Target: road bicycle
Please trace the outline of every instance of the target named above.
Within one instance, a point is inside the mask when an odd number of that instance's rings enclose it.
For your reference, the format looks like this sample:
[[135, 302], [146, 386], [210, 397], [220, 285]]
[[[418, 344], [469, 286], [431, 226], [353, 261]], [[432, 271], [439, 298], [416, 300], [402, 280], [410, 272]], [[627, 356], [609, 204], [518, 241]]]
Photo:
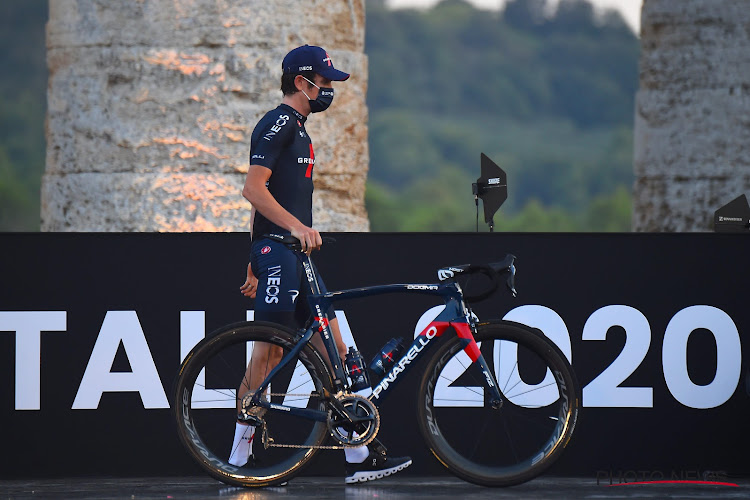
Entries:
[[[392, 284], [321, 293], [311, 258], [300, 250], [299, 242], [288, 236], [265, 235], [283, 243], [296, 252], [311, 291], [308, 300], [311, 314], [304, 329], [294, 331], [272, 323], [248, 321], [221, 327], [197, 344], [181, 364], [173, 397], [178, 433], [189, 454], [212, 476], [229, 484], [250, 487], [272, 486], [286, 482], [299, 473], [320, 450], [375, 444], [381, 421], [379, 406], [422, 357], [427, 361], [418, 365], [421, 379], [416, 396], [418, 426], [429, 450], [451, 473], [470, 482], [486, 486], [508, 486], [530, 480], [549, 468], [565, 449], [574, 431], [580, 407], [580, 391], [573, 371], [564, 354], [538, 330], [513, 322], [500, 320], [480, 321], [468, 305], [486, 298], [500, 286], [503, 276], [509, 292], [515, 297], [515, 256], [507, 255], [502, 261], [483, 265], [455, 265], [438, 270], [438, 284]], [[338, 354], [326, 313], [336, 301], [392, 293], [426, 294], [441, 298], [446, 306], [394, 361], [379, 381], [373, 379], [369, 398], [352, 392], [350, 378]], [[256, 390], [237, 394], [255, 348], [265, 342], [283, 353], [278, 364], [266, 368], [267, 376]], [[232, 442], [231, 425], [237, 418], [255, 426], [253, 453], [247, 465], [238, 468], [227, 462]], [[457, 278], [484, 273], [493, 286], [472, 296], [464, 294]], [[322, 353], [309, 341], [319, 333], [326, 351]]]

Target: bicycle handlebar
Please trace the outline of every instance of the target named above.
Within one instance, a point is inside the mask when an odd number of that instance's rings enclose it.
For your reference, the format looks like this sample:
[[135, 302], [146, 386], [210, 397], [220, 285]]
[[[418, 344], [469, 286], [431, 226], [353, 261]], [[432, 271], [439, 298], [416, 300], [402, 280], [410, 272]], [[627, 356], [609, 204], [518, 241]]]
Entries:
[[499, 281], [500, 275], [507, 272], [508, 276], [506, 280], [506, 285], [514, 298], [518, 295], [515, 286], [515, 267], [514, 262], [516, 258], [514, 255], [508, 253], [502, 261], [493, 263], [483, 264], [467, 264], [442, 268], [438, 270], [438, 278], [442, 281], [457, 279], [460, 275], [483, 274], [492, 280], [492, 286], [488, 289], [480, 293], [472, 295], [464, 293], [464, 300], [469, 303], [478, 302], [487, 298], [499, 288]]

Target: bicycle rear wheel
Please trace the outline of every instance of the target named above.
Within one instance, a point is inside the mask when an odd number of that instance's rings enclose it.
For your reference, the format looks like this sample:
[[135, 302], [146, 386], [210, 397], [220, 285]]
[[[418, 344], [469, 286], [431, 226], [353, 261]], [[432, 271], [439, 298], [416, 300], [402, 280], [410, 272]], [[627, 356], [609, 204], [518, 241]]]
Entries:
[[458, 337], [446, 342], [429, 361], [421, 381], [418, 396], [418, 418], [421, 431], [431, 451], [451, 472], [468, 481], [485, 486], [507, 486], [522, 483], [539, 475], [557, 459], [572, 436], [580, 405], [578, 385], [570, 365], [558, 348], [539, 332], [518, 324], [503, 321], [479, 324], [476, 340], [483, 355], [494, 374], [505, 400], [499, 409], [492, 409], [487, 383], [480, 369], [470, 361]]
[[[326, 424], [291, 415], [283, 411], [268, 410], [261, 416], [274, 445], [291, 445], [296, 447], [264, 446], [261, 426], [257, 426], [252, 448], [254, 452], [246, 466], [238, 467], [227, 463], [232, 451], [235, 423], [238, 413], [238, 390], [246, 375], [248, 364], [254, 363], [252, 353], [262, 347], [274, 347], [282, 350], [284, 356], [295, 346], [296, 340], [293, 333], [276, 325], [259, 322], [244, 322], [227, 326], [215, 332], [198, 344], [184, 360], [176, 382], [173, 403], [179, 435], [189, 454], [212, 476], [226, 483], [241, 486], [265, 486], [279, 484], [293, 477], [312, 458], [327, 436]], [[331, 389], [331, 380], [327, 367], [318, 352], [309, 344], [300, 351], [297, 357], [273, 378], [269, 391], [271, 404], [326, 410], [322, 399], [323, 389]], [[263, 369], [270, 371], [271, 365]]]

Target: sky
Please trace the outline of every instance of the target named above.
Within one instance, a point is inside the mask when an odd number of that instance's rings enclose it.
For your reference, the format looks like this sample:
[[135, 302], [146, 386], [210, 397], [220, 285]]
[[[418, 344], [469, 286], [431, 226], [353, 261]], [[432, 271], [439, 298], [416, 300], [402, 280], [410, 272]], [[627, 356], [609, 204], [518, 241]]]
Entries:
[[[601, 9], [612, 8], [618, 10], [623, 16], [626, 21], [636, 33], [640, 33], [640, 13], [642, 0], [587, 0], [596, 7]], [[401, 7], [428, 7], [433, 5], [440, 0], [387, 0], [388, 5], [396, 8]], [[478, 7], [490, 9], [498, 9], [502, 7], [506, 0], [466, 0]]]

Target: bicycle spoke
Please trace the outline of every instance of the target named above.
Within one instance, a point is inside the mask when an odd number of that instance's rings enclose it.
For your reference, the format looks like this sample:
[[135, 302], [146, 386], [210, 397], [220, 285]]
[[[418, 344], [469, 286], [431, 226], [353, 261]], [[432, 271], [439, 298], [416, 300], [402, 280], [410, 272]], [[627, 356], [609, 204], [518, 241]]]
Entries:
[[[483, 396], [483, 392], [478, 391], [473, 389], [472, 386], [463, 386], [465, 389], [479, 396]], [[443, 379], [448, 381], [448, 386], [449, 386], [453, 385], [456, 381], [456, 379], [452, 379], [447, 377], [443, 375], [442, 375], [438, 378]], [[461, 400], [454, 400], [457, 401], [463, 401]], [[479, 382], [478, 379], [477, 382]], [[440, 398], [435, 398], [438, 399]], [[462, 400], [465, 401], [467, 400]]]
[[[518, 370], [518, 363], [516, 362], [513, 367], [507, 379], [503, 388], [503, 393], [506, 395], [520, 383], [521, 383], [521, 379], [520, 374]], [[510, 383], [513, 374], [516, 374], [518, 380], [510, 387], [507, 386], [508, 383]]]
[[[434, 398], [434, 401], [447, 402], [465, 402], [469, 403], [469, 402], [473, 403], [475, 400], [466, 399], [448, 398], [436, 398], [438, 397]], [[476, 393], [480, 395], [482, 394], [480, 393]]]
[[518, 453], [514, 445], [514, 442], [510, 431], [508, 428], [507, 418], [502, 420], [504, 430], [506, 435], [510, 450], [512, 450], [515, 463], [518, 463], [520, 460]]
[[509, 395], [509, 397], [516, 397], [527, 394], [537, 391], [545, 389], [549, 387], [557, 386], [557, 382], [554, 381], [544, 385], [540, 385], [532, 386], [527, 390]]
[[235, 398], [232, 394], [226, 398], [222, 399], [202, 399], [199, 401], [203, 404], [214, 403], [221, 403], [232, 400], [232, 401], [236, 399]]
[[214, 402], [231, 400], [235, 400], [236, 395], [229, 390], [227, 390], [231, 392], [222, 392], [228, 389], [221, 390], [223, 389], [216, 389], [210, 388], [204, 384], [200, 384], [196, 383], [195, 386], [205, 390], [214, 393], [218, 393], [218, 394], [226, 396], [226, 399], [222, 399], [210, 400], [202, 399], [201, 402]]
[[289, 388], [287, 392], [292, 393], [299, 391], [299, 389], [312, 383], [312, 380], [308, 378], [308, 379], [293, 387], [289, 387]]

